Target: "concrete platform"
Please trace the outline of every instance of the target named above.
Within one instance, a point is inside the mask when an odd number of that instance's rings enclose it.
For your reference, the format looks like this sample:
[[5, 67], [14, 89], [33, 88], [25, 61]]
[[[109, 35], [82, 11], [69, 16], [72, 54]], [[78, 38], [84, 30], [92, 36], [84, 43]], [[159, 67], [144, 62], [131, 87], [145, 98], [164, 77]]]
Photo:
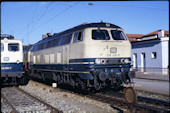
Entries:
[[[132, 86], [134, 85], [134, 88], [140, 90], [142, 90], [150, 92], [157, 93], [161, 94], [168, 95], [170, 94], [169, 89], [170, 88], [169, 85], [170, 85], [169, 81], [152, 80], [148, 79], [140, 79], [134, 78], [136, 79], [133, 79], [134, 84], [132, 84]], [[126, 86], [130, 86], [128, 85], [123, 85]]]
[[144, 72], [136, 72], [136, 77], [134, 78], [148, 79], [152, 80], [156, 80], [169, 81], [170, 80], [170, 76], [167, 74], [159, 74]]

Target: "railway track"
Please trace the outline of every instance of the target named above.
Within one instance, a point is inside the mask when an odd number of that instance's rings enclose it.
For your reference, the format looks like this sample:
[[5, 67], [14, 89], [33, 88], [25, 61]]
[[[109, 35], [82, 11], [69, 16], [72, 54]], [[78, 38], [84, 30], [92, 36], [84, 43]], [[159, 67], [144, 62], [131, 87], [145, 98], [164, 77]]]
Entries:
[[105, 102], [111, 105], [113, 108], [118, 109], [119, 109], [120, 112], [125, 112], [131, 108], [131, 111], [128, 112], [143, 112], [156, 113], [154, 112], [166, 113], [170, 112], [170, 102], [168, 101], [161, 100], [147, 97], [139, 96], [137, 96], [137, 101], [133, 106], [129, 106], [126, 102], [124, 98], [124, 94], [119, 92], [111, 91], [105, 91], [107, 92], [95, 93], [97, 94], [92, 93], [88, 95], [88, 97], [99, 100], [103, 102]]
[[[106, 103], [107, 103], [112, 107], [121, 113], [122, 112], [132, 112], [139, 113], [144, 112], [155, 113], [166, 113], [170, 112], [170, 105], [169, 101], [162, 100], [148, 97], [139, 96], [137, 97], [137, 101], [133, 106], [129, 106], [126, 102], [124, 98], [124, 94], [120, 91], [119, 92], [111, 90], [106, 90], [101, 92], [95, 93], [90, 93], [85, 95], [78, 93], [74, 92], [75, 94], [83, 96]], [[9, 107], [12, 113], [14, 113], [26, 111], [35, 111], [38, 110], [33, 107], [39, 106], [38, 107], [39, 111], [49, 112], [51, 113], [52, 112], [56, 113], [57, 112], [63, 112], [54, 108], [50, 105], [42, 101], [22, 90], [17, 87], [14, 87], [10, 88], [3, 88], [1, 94], [1, 103], [6, 107], [3, 107], [4, 110], [5, 108], [9, 110]], [[72, 90], [64, 89], [60, 89], [66, 92], [72, 92]], [[19, 109], [22, 108], [22, 110]], [[29, 98], [28, 100], [26, 99]], [[19, 100], [18, 98], [19, 96]]]
[[[1, 109], [4, 113], [5, 112], [16, 113], [17, 111], [13, 106], [6, 98], [1, 92]], [[3, 103], [3, 104], [2, 105], [2, 103]], [[4, 110], [2, 110], [2, 109], [3, 109]]]
[[170, 100], [169, 97], [169, 95], [161, 94], [157, 93], [153, 92], [155, 93], [152, 92], [140, 90], [136, 90], [138, 96], [142, 96], [145, 95], [145, 97], [154, 98], [167, 101], [168, 100]]
[[25, 112], [38, 112], [55, 113], [62, 113], [62, 111], [60, 111], [47, 103], [46, 103], [43, 101], [33, 96], [28, 93], [17, 87], [11, 87], [9, 88], [5, 88], [1, 89], [1, 103], [2, 101], [1, 105], [6, 107], [1, 107], [1, 111], [4, 112], [7, 110], [5, 109], [11, 110], [9, 111], [8, 112], [14, 113]]
[[[135, 104], [133, 104], [133, 106], [128, 105], [124, 97], [124, 93], [122, 92], [124, 88], [122, 88], [122, 91], [119, 91], [107, 90], [97, 93], [90, 93], [86, 95], [85, 95], [78, 93], [78, 95], [86, 96], [86, 97], [90, 98], [106, 103], [110, 104], [111, 108], [112, 107], [121, 113], [123, 112], [127, 112], [142, 113], [169, 113], [170, 111], [170, 102], [168, 101], [158, 99], [154, 98], [147, 97], [141, 96], [137, 96], [137, 100]], [[65, 91], [69, 91], [67, 87], [66, 89], [62, 89]]]

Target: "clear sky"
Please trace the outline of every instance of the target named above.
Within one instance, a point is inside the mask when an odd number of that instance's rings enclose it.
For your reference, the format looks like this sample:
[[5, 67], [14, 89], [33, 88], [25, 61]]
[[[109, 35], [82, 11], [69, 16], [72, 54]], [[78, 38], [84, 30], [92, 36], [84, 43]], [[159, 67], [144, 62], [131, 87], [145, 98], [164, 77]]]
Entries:
[[162, 29], [169, 30], [169, 1], [86, 1], [75, 1], [65, 2], [61, 1], [41, 2], [23, 2], [1, 2], [1, 34], [9, 34], [14, 35], [15, 39], [22, 40], [24, 45], [33, 44], [42, 39], [42, 34], [51, 33], [51, 34], [55, 33], [60, 32], [73, 27], [86, 22], [90, 23], [93, 22], [102, 22], [100, 21], [111, 23], [122, 27], [127, 34], [147, 34], [154, 31]]

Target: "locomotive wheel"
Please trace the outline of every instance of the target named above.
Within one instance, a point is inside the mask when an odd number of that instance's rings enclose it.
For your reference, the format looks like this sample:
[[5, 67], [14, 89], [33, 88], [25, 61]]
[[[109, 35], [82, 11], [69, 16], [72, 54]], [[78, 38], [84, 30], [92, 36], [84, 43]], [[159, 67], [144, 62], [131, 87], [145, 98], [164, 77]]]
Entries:
[[100, 90], [101, 88], [101, 84], [98, 79], [96, 75], [94, 75], [94, 86], [95, 90]]

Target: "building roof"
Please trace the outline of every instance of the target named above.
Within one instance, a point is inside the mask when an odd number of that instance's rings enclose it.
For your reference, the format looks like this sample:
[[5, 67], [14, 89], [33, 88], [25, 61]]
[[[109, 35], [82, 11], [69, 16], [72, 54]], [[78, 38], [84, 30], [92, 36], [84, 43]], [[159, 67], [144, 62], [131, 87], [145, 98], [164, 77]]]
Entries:
[[[152, 32], [143, 36], [144, 37], [156, 35], [158, 35], [158, 32], [159, 30]], [[165, 30], [164, 29], [164, 34], [167, 35], [169, 35], [169, 31]]]
[[4, 38], [10, 39], [14, 39], [14, 36], [7, 34], [1, 34], [1, 36], [0, 37], [2, 41]]
[[136, 42], [138, 40], [130, 37], [128, 37], [128, 38], [130, 42]]
[[128, 38], [143, 38], [141, 37], [145, 35], [141, 34], [126, 34]]
[[[157, 30], [157, 31], [152, 32], [145, 35], [141, 34], [126, 34], [130, 42], [134, 42], [143, 41], [142, 38], [143, 40], [146, 36], [147, 37], [158, 35], [158, 32], [161, 30]], [[163, 30], [164, 32], [164, 37], [170, 36], [169, 35], [169, 31], [167, 30]], [[146, 39], [149, 40], [150, 40], [150, 38]], [[156, 36], [156, 37], [157, 37], [158, 36]], [[153, 39], [154, 39], [154, 38], [153, 37]]]
[[134, 42], [139, 41], [136, 39], [140, 39], [143, 38], [141, 37], [145, 35], [141, 34], [126, 34], [126, 35], [128, 38], [130, 42]]

